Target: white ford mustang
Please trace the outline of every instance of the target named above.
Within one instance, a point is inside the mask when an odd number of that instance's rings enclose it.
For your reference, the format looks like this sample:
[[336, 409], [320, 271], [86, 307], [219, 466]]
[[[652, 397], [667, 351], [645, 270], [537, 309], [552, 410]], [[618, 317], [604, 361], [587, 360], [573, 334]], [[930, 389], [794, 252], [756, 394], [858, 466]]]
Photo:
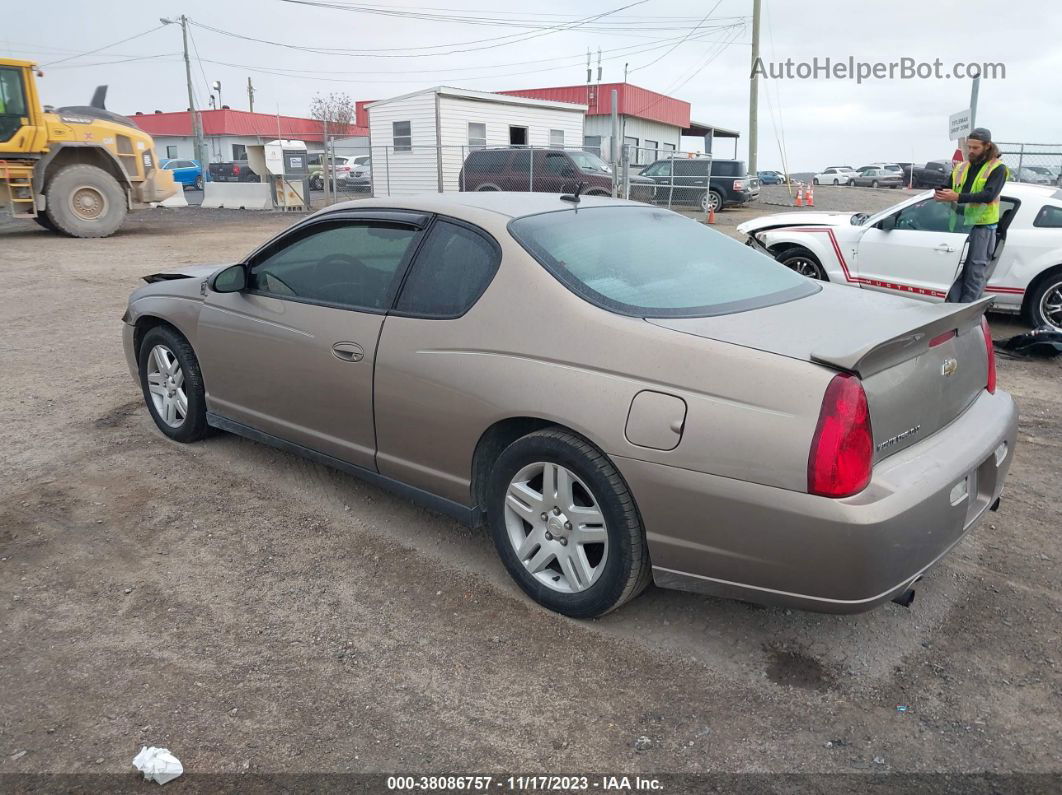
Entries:
[[[950, 230], [954, 205], [934, 201], [932, 192], [922, 193], [874, 214], [823, 212], [794, 212], [761, 217], [738, 225], [737, 230], [748, 237], [748, 243], [808, 277], [866, 289], [900, 293], [931, 302], [941, 302], [957, 277], [966, 254], [967, 230]], [[1001, 195], [1001, 218], [998, 229], [993, 271], [985, 294], [994, 297], [996, 310], [1020, 313], [1033, 326], [1049, 325], [1062, 330], [1062, 190], [1051, 187], [1009, 182]]]

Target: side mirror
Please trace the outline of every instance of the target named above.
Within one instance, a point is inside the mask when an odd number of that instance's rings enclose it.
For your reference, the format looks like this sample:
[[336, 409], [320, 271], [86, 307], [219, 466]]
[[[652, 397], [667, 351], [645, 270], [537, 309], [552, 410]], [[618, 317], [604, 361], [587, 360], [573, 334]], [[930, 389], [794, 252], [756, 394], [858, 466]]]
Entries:
[[892, 214], [882, 219], [877, 225], [878, 228], [886, 232], [892, 231], [896, 227], [897, 219], [897, 214]]
[[214, 278], [211, 287], [215, 292], [224, 293], [239, 292], [247, 288], [247, 276], [245, 268], [242, 264], [237, 264], [229, 267], [219, 272]]

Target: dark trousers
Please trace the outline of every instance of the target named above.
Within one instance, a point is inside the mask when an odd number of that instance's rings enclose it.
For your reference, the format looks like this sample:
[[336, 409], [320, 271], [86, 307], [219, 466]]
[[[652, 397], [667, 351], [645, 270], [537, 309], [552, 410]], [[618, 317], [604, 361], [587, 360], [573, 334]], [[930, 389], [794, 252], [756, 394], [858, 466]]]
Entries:
[[957, 303], [971, 303], [982, 297], [990, 273], [989, 267], [995, 247], [997, 224], [973, 226], [969, 234], [969, 245], [966, 260], [958, 278], [947, 293], [946, 302]]

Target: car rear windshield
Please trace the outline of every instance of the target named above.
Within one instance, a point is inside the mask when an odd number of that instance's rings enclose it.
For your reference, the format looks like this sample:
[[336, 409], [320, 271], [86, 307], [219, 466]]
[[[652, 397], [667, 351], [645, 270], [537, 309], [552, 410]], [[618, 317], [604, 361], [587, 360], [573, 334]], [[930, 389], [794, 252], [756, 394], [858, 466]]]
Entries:
[[699, 317], [745, 311], [801, 298], [815, 293], [822, 288], [762, 254], [696, 221], [667, 210], [640, 206], [615, 206], [560, 210], [515, 219], [509, 223], [510, 233], [556, 278], [585, 300], [615, 313], [640, 317]]

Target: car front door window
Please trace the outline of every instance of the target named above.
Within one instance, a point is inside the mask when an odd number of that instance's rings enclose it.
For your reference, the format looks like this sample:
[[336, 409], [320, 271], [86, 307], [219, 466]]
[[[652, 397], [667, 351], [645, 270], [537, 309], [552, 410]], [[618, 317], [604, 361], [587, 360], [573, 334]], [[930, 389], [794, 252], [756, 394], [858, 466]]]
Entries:
[[956, 205], [949, 202], [941, 202], [930, 198], [904, 208], [898, 213], [895, 228], [914, 231], [939, 232], [963, 232], [968, 230], [965, 226], [962, 215], [956, 212]]
[[311, 229], [308, 234], [274, 252], [269, 252], [250, 268], [249, 290], [276, 297], [374, 311], [384, 311], [390, 306], [398, 276], [417, 230], [404, 226], [365, 222], [338, 222], [319, 229]]

